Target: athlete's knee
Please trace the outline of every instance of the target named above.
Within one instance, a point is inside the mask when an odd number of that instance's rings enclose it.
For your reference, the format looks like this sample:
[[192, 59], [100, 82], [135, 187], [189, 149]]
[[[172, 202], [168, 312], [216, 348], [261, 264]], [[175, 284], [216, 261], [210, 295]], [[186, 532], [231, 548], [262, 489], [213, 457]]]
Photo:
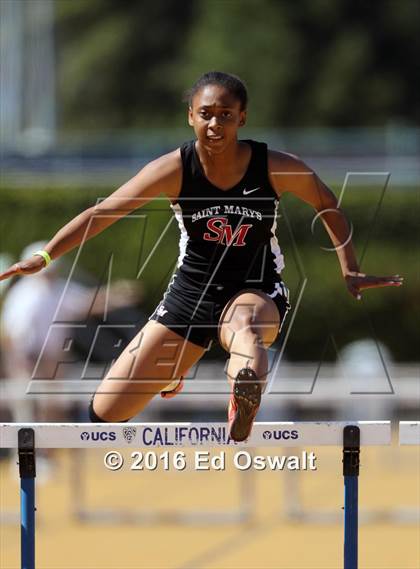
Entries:
[[242, 313], [238, 319], [233, 322], [233, 325], [229, 327], [237, 339], [262, 345], [269, 347], [273, 342], [278, 334], [279, 326], [279, 322], [278, 318], [273, 318], [273, 320], [262, 319], [259, 317], [255, 318], [253, 314], [247, 313]]
[[[90, 401], [88, 408], [88, 412], [90, 421], [93, 423], [107, 423], [112, 421], [106, 421], [108, 420], [102, 418], [95, 412], [94, 407], [94, 396], [93, 396]], [[119, 422], [125, 422], [129, 421], [129, 419], [126, 419], [122, 420], [117, 421]]]
[[248, 305], [237, 305], [233, 307], [233, 311], [229, 318], [226, 322], [231, 328], [236, 329], [241, 329], [249, 327], [253, 323], [255, 319], [254, 310], [252, 306]]
[[233, 335], [231, 345], [232, 349], [235, 349], [238, 345], [247, 346], [263, 346], [263, 337], [258, 329], [249, 323], [248, 325], [244, 326], [233, 332]]

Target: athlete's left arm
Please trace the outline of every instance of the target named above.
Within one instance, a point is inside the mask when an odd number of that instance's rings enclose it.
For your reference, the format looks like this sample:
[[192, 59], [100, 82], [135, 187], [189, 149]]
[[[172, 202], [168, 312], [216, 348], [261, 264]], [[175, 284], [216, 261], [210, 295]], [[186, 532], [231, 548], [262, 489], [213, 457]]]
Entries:
[[355, 298], [360, 299], [360, 294], [364, 289], [388, 286], [400, 286], [404, 280], [398, 275], [379, 277], [365, 274], [360, 271], [351, 238], [351, 230], [344, 214], [338, 206], [338, 201], [334, 194], [306, 164], [297, 157], [290, 154], [270, 150], [268, 155], [269, 178], [273, 188], [279, 197], [284, 193], [289, 192], [310, 205], [317, 211], [329, 235], [337, 254], [343, 276], [349, 291]]

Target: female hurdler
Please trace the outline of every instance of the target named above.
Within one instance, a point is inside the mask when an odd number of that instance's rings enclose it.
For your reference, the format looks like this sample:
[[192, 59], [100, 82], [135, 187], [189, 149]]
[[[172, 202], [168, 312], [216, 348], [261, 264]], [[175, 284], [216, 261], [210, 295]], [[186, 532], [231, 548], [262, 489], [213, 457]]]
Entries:
[[227, 374], [232, 386], [228, 417], [230, 438], [238, 442], [249, 436], [259, 405], [268, 367], [267, 349], [275, 340], [289, 307], [287, 290], [280, 276], [283, 260], [275, 234], [276, 206], [283, 193], [290, 192], [319, 212], [337, 254], [345, 284], [352, 295], [358, 299], [363, 289], [403, 284], [400, 276], [382, 277], [368, 276], [360, 272], [349, 235], [349, 225], [337, 205], [337, 198], [300, 159], [292, 155], [267, 149], [265, 144], [237, 138], [238, 130], [246, 122], [247, 90], [239, 78], [218, 71], [203, 74], [189, 92], [188, 122], [194, 129], [196, 139], [146, 165], [140, 172], [101, 203], [84, 211], [61, 229], [44, 248], [29, 259], [15, 264], [0, 276], [0, 280], [16, 275], [26, 275], [38, 272], [50, 262], [104, 230], [119, 219], [163, 193], [169, 199], [181, 230], [180, 251], [177, 269], [161, 302], [145, 326], [126, 348], [101, 383], [90, 404], [90, 417], [93, 422], [124, 422], [140, 412], [159, 391], [173, 396], [182, 386], [182, 377], [203, 355], [212, 339], [217, 338], [229, 355]]

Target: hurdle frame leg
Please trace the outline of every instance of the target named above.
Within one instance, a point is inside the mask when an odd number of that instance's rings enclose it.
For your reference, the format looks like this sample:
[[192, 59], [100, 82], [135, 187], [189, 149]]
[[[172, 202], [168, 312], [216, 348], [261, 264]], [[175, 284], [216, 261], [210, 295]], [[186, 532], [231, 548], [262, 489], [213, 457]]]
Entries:
[[21, 569], [35, 569], [35, 478], [36, 474], [35, 461], [35, 434], [33, 428], [21, 428], [18, 433], [18, 450], [19, 464], [20, 486], [21, 526]]
[[360, 430], [358, 426], [350, 425], [343, 428], [343, 465], [344, 487], [344, 569], [357, 569], [358, 565], [358, 481], [360, 461]]

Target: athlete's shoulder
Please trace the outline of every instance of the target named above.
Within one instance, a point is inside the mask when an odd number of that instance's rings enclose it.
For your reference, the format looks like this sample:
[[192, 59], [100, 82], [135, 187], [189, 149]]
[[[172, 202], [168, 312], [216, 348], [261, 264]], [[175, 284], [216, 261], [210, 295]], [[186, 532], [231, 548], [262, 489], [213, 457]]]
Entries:
[[164, 176], [172, 174], [182, 170], [181, 150], [182, 149], [178, 148], [170, 152], [160, 156], [150, 162], [144, 167], [150, 169], [148, 170], [153, 170]]
[[304, 162], [301, 158], [291, 153], [269, 149], [268, 150], [268, 161], [270, 169], [275, 168], [280, 168], [285, 172], [309, 172], [310, 169]]
[[311, 176], [315, 173], [306, 165], [302, 159], [295, 155], [283, 151], [279, 151], [268, 149], [268, 170], [270, 183], [278, 196], [280, 196], [285, 192], [289, 191], [297, 185], [300, 186], [304, 183], [306, 176], [301, 176], [306, 174]]
[[170, 198], [176, 198], [179, 194], [182, 181], [182, 161], [180, 148], [178, 148], [153, 160], [144, 167], [143, 172], [157, 183], [162, 186], [162, 192]]
[[267, 159], [269, 167], [282, 167], [286, 171], [308, 171], [309, 167], [305, 164], [301, 158], [291, 153], [275, 150], [268, 147], [267, 143], [253, 140], [247, 140], [245, 141], [261, 151], [264, 150], [267, 154]]

